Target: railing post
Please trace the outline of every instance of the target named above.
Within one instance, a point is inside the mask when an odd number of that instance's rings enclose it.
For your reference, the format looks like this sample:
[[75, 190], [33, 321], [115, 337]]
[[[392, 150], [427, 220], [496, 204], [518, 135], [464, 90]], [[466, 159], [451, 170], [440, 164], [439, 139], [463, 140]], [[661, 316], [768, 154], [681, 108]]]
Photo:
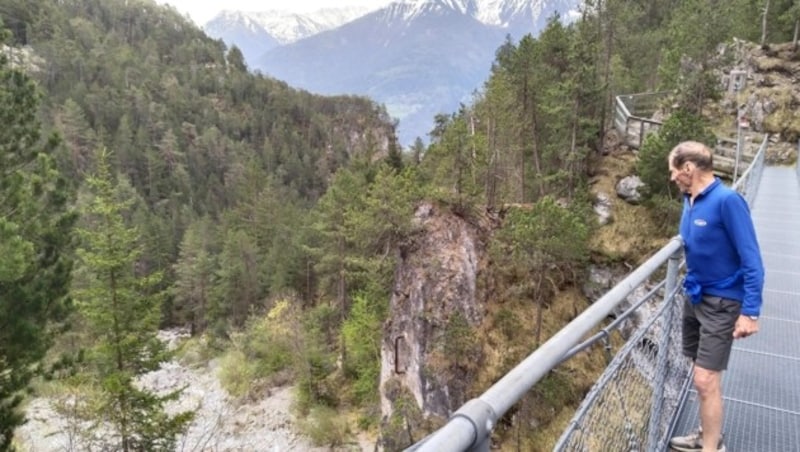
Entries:
[[[661, 413], [664, 401], [664, 390], [671, 338], [672, 324], [675, 320], [673, 314], [677, 307], [668, 307], [661, 327], [661, 337], [658, 342], [657, 355], [657, 360], [648, 430], [647, 451], [660, 451], [663, 447], [661, 435]], [[665, 286], [664, 303], [674, 303], [682, 252], [678, 250], [668, 259]]]
[[799, 179], [800, 177], [800, 139], [798, 139], [797, 152], [796, 169], [798, 177]]

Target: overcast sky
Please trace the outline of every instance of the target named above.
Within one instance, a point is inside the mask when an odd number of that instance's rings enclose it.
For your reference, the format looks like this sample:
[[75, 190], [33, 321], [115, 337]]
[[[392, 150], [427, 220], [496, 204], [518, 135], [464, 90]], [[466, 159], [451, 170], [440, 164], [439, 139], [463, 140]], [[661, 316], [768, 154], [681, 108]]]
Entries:
[[189, 15], [198, 25], [202, 26], [211, 19], [219, 12], [223, 10], [257, 11], [276, 10], [281, 10], [295, 12], [308, 12], [323, 8], [335, 6], [380, 6], [390, 3], [390, 0], [341, 0], [337, 1], [327, 0], [155, 0], [159, 3], [173, 5], [179, 12]]

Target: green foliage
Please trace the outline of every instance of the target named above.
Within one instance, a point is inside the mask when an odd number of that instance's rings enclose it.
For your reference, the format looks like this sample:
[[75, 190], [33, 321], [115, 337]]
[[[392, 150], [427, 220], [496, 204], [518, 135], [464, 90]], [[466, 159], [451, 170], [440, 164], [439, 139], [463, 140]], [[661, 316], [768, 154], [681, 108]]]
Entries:
[[422, 438], [435, 428], [422, 412], [414, 397], [406, 387], [402, 386], [395, 380], [388, 380], [384, 389], [387, 398], [391, 401], [393, 409], [391, 416], [381, 421], [381, 433], [380, 444], [386, 450], [403, 450]]
[[345, 365], [347, 373], [352, 375], [354, 382], [354, 393], [359, 404], [363, 405], [377, 401], [380, 370], [380, 348], [382, 332], [381, 327], [385, 315], [386, 303], [378, 302], [362, 294], [355, 297], [352, 305], [351, 311], [342, 328], [342, 332], [348, 352]]
[[565, 373], [557, 371], [553, 371], [548, 374], [537, 384], [535, 392], [542, 398], [548, 406], [559, 407], [572, 403], [579, 399], [580, 395], [573, 386], [571, 381]]
[[223, 354], [219, 361], [220, 367], [217, 375], [223, 388], [232, 396], [237, 398], [241, 398], [249, 395], [254, 388], [255, 371], [254, 367], [250, 365], [250, 361], [243, 351], [236, 349], [232, 349]]
[[461, 365], [474, 369], [480, 364], [480, 345], [474, 328], [470, 326], [463, 314], [456, 312], [449, 318], [445, 327], [441, 342], [442, 351], [443, 355], [458, 362]]
[[193, 366], [202, 365], [208, 362], [216, 356], [216, 351], [211, 348], [205, 337], [191, 337], [181, 341], [180, 342], [174, 352], [173, 357], [181, 363], [187, 366]]
[[512, 310], [505, 307], [500, 309], [493, 319], [493, 326], [502, 333], [506, 340], [513, 340], [523, 328], [523, 324]]
[[219, 375], [223, 385], [230, 394], [239, 397], [258, 394], [262, 388], [288, 381], [299, 372], [300, 361], [297, 355], [302, 355], [305, 339], [296, 310], [290, 306], [291, 301], [285, 299], [276, 302], [273, 308], [265, 315], [254, 315], [250, 317], [242, 331], [232, 335], [230, 348], [224, 355]]
[[73, 291], [79, 312], [85, 320], [87, 331], [95, 340], [88, 353], [86, 375], [97, 383], [101, 391], [99, 404], [91, 415], [91, 420], [108, 422], [115, 432], [119, 442], [113, 446], [122, 450], [170, 450], [174, 447], [175, 437], [185, 429], [193, 414], [187, 412], [167, 416], [164, 404], [178, 397], [179, 392], [157, 395], [134, 384], [136, 376], [156, 369], [167, 357], [156, 335], [159, 323], [162, 295], [153, 289], [162, 277], [157, 272], [148, 274], [139, 269], [142, 248], [136, 228], [125, 225], [125, 215], [133, 200], [115, 185], [108, 163], [108, 153], [99, 151], [96, 158], [97, 174], [87, 179], [89, 192], [85, 196], [84, 214], [79, 234], [82, 240], [78, 251], [79, 261]]
[[457, 206], [472, 206], [481, 201], [483, 180], [481, 176], [482, 170], [485, 165], [485, 146], [481, 146], [480, 137], [468, 132], [470, 124], [474, 119], [471, 114], [463, 105], [459, 114], [451, 117], [444, 115], [438, 115], [436, 119], [437, 124], [432, 135], [433, 141], [426, 154], [425, 168], [430, 172], [429, 176], [439, 186], [442, 196], [442, 200], [453, 203]]
[[[554, 16], [540, 36], [505, 42], [497, 52], [490, 77], [471, 104], [436, 117], [430, 148], [415, 142], [408, 164], [393, 137], [394, 123], [383, 108], [368, 99], [346, 96], [325, 98], [292, 89], [280, 81], [248, 73], [240, 51], [209, 38], [179, 15], [148, 1], [104, 0], [53, 2], [45, 0], [0, 0], [0, 10], [12, 31], [14, 44], [30, 44], [41, 59], [35, 72], [45, 93], [42, 104], [31, 80], [2, 61], [0, 93], [0, 292], [0, 366], [11, 371], [0, 372], [0, 424], [5, 435], [22, 419], [15, 410], [32, 371], [51, 339], [46, 321], [62, 316], [70, 274], [69, 252], [72, 218], [66, 210], [73, 194], [55, 168], [77, 185], [98, 163], [91, 151], [106, 146], [116, 151], [107, 163], [109, 176], [119, 174], [113, 197], [124, 220], [113, 223], [119, 236], [93, 255], [82, 252], [83, 265], [73, 287], [95, 301], [115, 291], [97, 289], [103, 280], [88, 268], [126, 269], [120, 300], [137, 301], [140, 312], [124, 335], [100, 334], [101, 340], [124, 339], [127, 371], [97, 384], [100, 389], [126, 395], [131, 417], [114, 422], [139, 422], [143, 444], [158, 448], [150, 421], [172, 428], [166, 419], [142, 414], [154, 400], [126, 388], [133, 374], [152, 367], [163, 355], [147, 334], [159, 324], [190, 324], [194, 334], [209, 333], [209, 350], [233, 343], [229, 369], [235, 392], [249, 392], [246, 380], [296, 377], [301, 411], [339, 404], [345, 399], [372, 405], [376, 397], [380, 327], [390, 292], [398, 245], [414, 237], [413, 214], [419, 200], [434, 198], [456, 206], [458, 212], [509, 212], [491, 250], [499, 273], [513, 288], [508, 292], [544, 304], [558, 287], [577, 279], [587, 257], [586, 170], [593, 152], [600, 147], [614, 95], [662, 88], [678, 89], [681, 108], [698, 111], [715, 90], [716, 45], [733, 35], [755, 40], [760, 34], [759, 2], [747, 0], [725, 2], [588, 0], [582, 19], [566, 27]], [[674, 208], [666, 170], [665, 154], [678, 137], [709, 142], [701, 125], [679, 111], [641, 151], [640, 173], [651, 189], [648, 202], [662, 213], [664, 228], [671, 227]], [[798, 16], [796, 2], [772, 0], [767, 20], [769, 39], [788, 39]], [[466, 320], [454, 315], [445, 327], [442, 354], [477, 353]], [[389, 428], [402, 437], [416, 428], [414, 399], [398, 398]], [[98, 346], [89, 357], [94, 366], [119, 371], [111, 346]], [[114, 316], [81, 298], [90, 332]], [[302, 300], [274, 304], [282, 314], [264, 319], [259, 313], [285, 294], [299, 294]], [[63, 137], [64, 145], [40, 139], [38, 117]], [[521, 328], [501, 310], [495, 321], [507, 337]], [[100, 240], [101, 225], [86, 217], [84, 238]], [[386, 164], [374, 163], [387, 151]], [[554, 404], [567, 398], [547, 396]]]
[[311, 409], [309, 413], [300, 423], [300, 427], [303, 432], [310, 437], [315, 446], [333, 448], [344, 445], [349, 434], [346, 419], [334, 409], [322, 406], [318, 406]]
[[652, 217], [661, 235], [665, 237], [670, 237], [676, 234], [682, 211], [682, 204], [671, 197], [659, 194], [649, 197], [648, 204], [651, 208]]
[[588, 257], [588, 242], [590, 229], [587, 218], [582, 208], [574, 206], [566, 207], [562, 206], [549, 196], [545, 196], [530, 208], [513, 208], [506, 216], [502, 229], [497, 233], [495, 241], [491, 244], [490, 253], [496, 259], [498, 272], [512, 289], [510, 293], [533, 301], [536, 306], [537, 317], [534, 333], [537, 346], [541, 340], [544, 306], [563, 284], [578, 282]]
[[257, 309], [262, 301], [262, 289], [258, 271], [260, 254], [252, 236], [243, 230], [227, 229], [225, 235], [214, 276], [214, 284], [211, 294], [210, 304], [205, 323], [212, 326], [212, 334], [218, 337], [227, 337], [236, 328], [243, 326], [252, 309]]
[[[725, 61], [721, 58], [717, 48], [719, 44], [735, 38], [755, 39], [759, 24], [761, 5], [751, 0], [734, 0], [723, 2], [710, 2], [703, 0], [688, 0], [675, 4], [671, 11], [669, 20], [663, 32], [665, 36], [659, 72], [661, 79], [661, 89], [677, 89], [679, 102], [682, 108], [697, 114], [701, 113], [706, 102], [719, 97], [719, 76], [717, 72]], [[713, 32], [701, 32], [704, 30], [713, 30]]]
[[184, 235], [180, 247], [179, 259], [174, 265], [176, 280], [171, 289], [174, 299], [174, 321], [181, 324], [189, 324], [193, 334], [204, 331], [209, 317], [208, 310], [211, 304], [211, 295], [213, 284], [213, 277], [215, 265], [213, 239], [214, 231], [210, 220], [206, 217], [191, 224]]
[[331, 375], [336, 367], [336, 347], [340, 333], [340, 323], [341, 315], [334, 306], [327, 304], [321, 304], [304, 312], [297, 329], [303, 331], [303, 343], [296, 349], [294, 367], [297, 371], [297, 407], [301, 413], [306, 413], [315, 406], [337, 406], [342, 390], [341, 385], [331, 384], [327, 378]]
[[668, 156], [673, 147], [685, 140], [691, 140], [703, 142], [712, 147], [716, 140], [708, 127], [706, 120], [700, 116], [684, 110], [678, 110], [673, 112], [656, 133], [647, 136], [640, 151], [637, 166], [637, 173], [646, 186], [643, 194], [646, 201], [658, 196], [676, 199], [679, 195], [673, 183], [669, 179]]
[[464, 204], [486, 203], [490, 206], [500, 206], [506, 203], [534, 201], [546, 195], [570, 198], [582, 184], [589, 151], [596, 146], [601, 124], [596, 117], [604, 99], [592, 54], [597, 51], [592, 37], [572, 26], [564, 26], [556, 15], [537, 39], [526, 35], [516, 45], [509, 40], [499, 49], [484, 91], [470, 107], [463, 107], [451, 117], [443, 116], [438, 117], [433, 142], [421, 163], [440, 193], [451, 194], [447, 201]]
[[307, 251], [316, 261], [314, 268], [320, 279], [321, 288], [325, 296], [336, 299], [343, 317], [347, 312], [349, 304], [348, 294], [361, 292], [370, 296], [388, 298], [394, 270], [396, 246], [415, 232], [412, 226], [413, 212], [423, 193], [416, 170], [412, 167], [398, 173], [389, 165], [381, 165], [374, 168], [367, 168], [362, 172], [346, 169], [338, 172], [326, 194], [322, 197], [313, 214], [315, 220], [312, 226], [313, 237]]
[[[368, 99], [353, 96], [321, 97], [287, 87], [286, 83], [246, 71], [241, 52], [212, 39], [174, 11], [151, 2], [116, 0], [69, 1], [57, 5], [46, 0], [0, 0], [0, 10], [13, 16], [14, 42], [28, 44], [35, 53], [33, 77], [38, 77], [46, 95], [39, 113], [48, 127], [60, 133], [66, 145], [51, 154], [61, 170], [77, 185], [93, 167], [92, 150], [105, 146], [116, 150], [110, 163], [113, 173], [123, 173], [143, 202], [133, 214], [145, 244], [141, 265], [164, 272], [159, 288], [169, 290], [163, 324], [192, 323], [195, 334], [210, 328], [223, 340], [234, 326], [241, 326], [251, 311], [273, 295], [287, 292], [302, 294], [307, 302], [314, 298], [319, 281], [305, 243], [309, 237], [307, 211], [325, 191], [334, 173], [354, 160], [369, 162], [382, 150], [377, 144], [387, 141], [394, 168], [402, 168], [402, 154], [393, 137], [395, 124], [383, 107]], [[197, 218], [207, 218], [210, 237], [200, 239], [196, 230], [184, 241], [184, 234]], [[187, 248], [204, 240], [211, 242], [196, 255]], [[246, 282], [241, 271], [250, 264], [257, 269]], [[254, 244], [249, 255], [233, 256], [242, 246]], [[215, 267], [209, 282], [208, 267]], [[233, 262], [230, 272], [223, 266]], [[22, 257], [20, 247], [13, 255]]]
[[[22, 396], [53, 338], [52, 322], [63, 318], [69, 307], [67, 292], [71, 272], [72, 228], [76, 216], [67, 209], [74, 195], [55, 167], [51, 154], [60, 145], [55, 135], [42, 140], [41, 126], [37, 118], [40, 94], [34, 82], [20, 70], [10, 68], [5, 51], [0, 56], [0, 182], [0, 451], [10, 447], [13, 429], [24, 421], [18, 409]], [[22, 14], [14, 19], [16, 30], [28, 30], [17, 20], [26, 16]], [[7, 34], [0, 28], [0, 44], [5, 45]], [[22, 8], [26, 14], [34, 8]]]
[[574, 281], [578, 271], [588, 258], [588, 240], [590, 230], [587, 219], [579, 208], [562, 206], [550, 197], [544, 197], [530, 208], [515, 208], [509, 211], [504, 221], [503, 227], [496, 236], [497, 240], [493, 245], [492, 253], [502, 265], [510, 265], [515, 268], [519, 268], [531, 273], [544, 273], [552, 283]]

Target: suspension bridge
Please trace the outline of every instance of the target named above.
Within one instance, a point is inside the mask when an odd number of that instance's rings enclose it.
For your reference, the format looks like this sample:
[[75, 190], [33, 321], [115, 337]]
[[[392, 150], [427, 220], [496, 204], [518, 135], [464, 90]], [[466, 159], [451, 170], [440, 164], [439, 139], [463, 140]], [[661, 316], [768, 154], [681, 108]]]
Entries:
[[[682, 241], [676, 236], [639, 267], [481, 395], [460, 407], [444, 426], [407, 450], [412, 451], [490, 451], [491, 432], [499, 419], [550, 371], [569, 358], [603, 340], [631, 314], [644, 309], [651, 313], [616, 354], [586, 397], [554, 448], [558, 451], [602, 452], [611, 451], [648, 452], [668, 451], [668, 438], [694, 430], [699, 425], [697, 395], [691, 385], [691, 365], [682, 355], [680, 342]], [[758, 334], [735, 342], [728, 369], [723, 375], [724, 417], [723, 431], [727, 450], [735, 452], [769, 452], [800, 451], [800, 281], [800, 157], [795, 167], [765, 166], [764, 159], [769, 138], [765, 137], [751, 163], [733, 185], [747, 200], [750, 206], [766, 270], [764, 301]], [[653, 280], [656, 274], [667, 275], [611, 324], [601, 327], [607, 317], [636, 289]]]

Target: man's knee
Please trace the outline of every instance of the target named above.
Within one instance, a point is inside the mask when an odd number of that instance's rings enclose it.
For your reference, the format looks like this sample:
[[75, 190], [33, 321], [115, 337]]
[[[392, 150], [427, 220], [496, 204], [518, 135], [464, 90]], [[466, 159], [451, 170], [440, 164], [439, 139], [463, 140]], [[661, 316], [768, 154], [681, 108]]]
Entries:
[[712, 370], [705, 369], [701, 367], [695, 366], [693, 379], [694, 385], [700, 397], [703, 398], [716, 393], [720, 391], [721, 379], [721, 372]]

